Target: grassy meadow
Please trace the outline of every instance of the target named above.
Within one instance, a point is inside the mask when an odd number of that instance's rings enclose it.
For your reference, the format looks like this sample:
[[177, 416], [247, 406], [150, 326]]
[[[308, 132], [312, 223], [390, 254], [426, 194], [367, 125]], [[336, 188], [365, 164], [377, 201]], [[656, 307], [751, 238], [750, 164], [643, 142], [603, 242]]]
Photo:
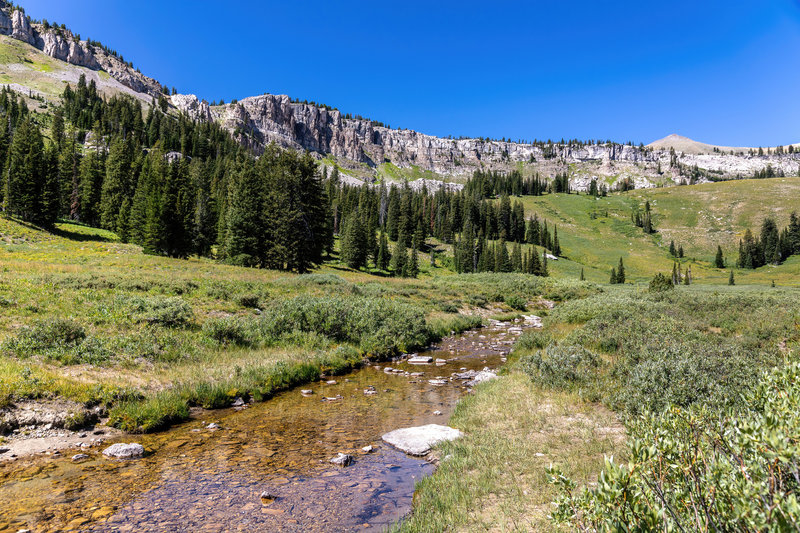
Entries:
[[421, 279], [400, 279], [352, 271], [334, 261], [311, 274], [299, 275], [229, 266], [202, 259], [180, 260], [144, 255], [137, 246], [122, 244], [109, 232], [72, 224], [59, 224], [53, 234], [7, 219], [0, 219], [0, 389], [0, 402], [7, 404], [17, 399], [59, 397], [110, 409], [111, 424], [129, 431], [152, 431], [187, 417], [189, 407], [225, 407], [239, 397], [268, 398], [278, 390], [352, 368], [366, 358], [381, 358], [417, 349], [442, 336], [481, 324], [480, 315], [512, 311], [504, 299], [514, 297], [532, 301], [542, 296], [559, 299], [593, 291], [589, 285], [515, 275], [457, 276], [443, 268], [423, 263]]
[[[521, 198], [527, 214], [535, 213], [557, 227], [562, 250], [568, 261], [553, 262], [549, 265], [554, 274], [569, 276], [584, 267], [587, 280], [608, 283], [610, 270], [623, 258], [629, 281], [646, 282], [657, 272], [670, 273], [675, 259], [669, 255], [669, 243], [673, 240], [684, 248], [683, 268], [691, 266], [694, 282], [702, 284], [726, 284], [729, 271], [714, 268], [713, 262], [718, 244], [722, 248], [727, 264], [734, 269], [737, 282], [743, 284], [770, 285], [773, 280], [779, 285], [797, 286], [800, 282], [800, 262], [795, 256], [778, 266], [768, 266], [755, 270], [735, 269], [739, 241], [749, 227], [757, 235], [764, 217], [773, 216], [781, 230], [787, 224], [791, 211], [800, 210], [800, 177], [758, 180], [740, 180], [698, 185], [636, 190], [595, 199], [584, 194], [558, 194]], [[633, 207], [642, 208], [649, 199], [657, 234], [646, 235], [630, 221]]]

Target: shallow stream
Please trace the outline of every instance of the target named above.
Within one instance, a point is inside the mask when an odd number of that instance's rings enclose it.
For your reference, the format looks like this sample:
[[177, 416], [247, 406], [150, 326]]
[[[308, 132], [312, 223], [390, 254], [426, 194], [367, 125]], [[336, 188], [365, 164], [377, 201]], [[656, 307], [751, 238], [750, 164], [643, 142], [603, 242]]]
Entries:
[[[422, 355], [448, 361], [443, 364], [414, 365], [401, 361], [365, 367], [347, 375], [332, 378], [336, 383], [318, 382], [282, 393], [269, 401], [244, 408], [201, 413], [198, 418], [158, 434], [125, 438], [125, 442], [140, 442], [149, 453], [137, 460], [111, 460], [93, 448], [88, 460], [75, 464], [68, 457], [41, 457], [0, 466], [0, 531], [192, 531], [383, 531], [410, 511], [415, 483], [434, 469], [425, 459], [411, 457], [381, 442], [381, 435], [395, 429], [432, 423], [446, 425], [458, 399], [467, 391], [462, 381], [450, 378], [454, 372], [500, 367], [523, 323], [495, 323], [489, 327], [448, 338]], [[354, 464], [344, 469], [328, 462], [340, 452], [355, 456]], [[261, 501], [264, 490], [278, 497], [273, 501]], [[449, 380], [443, 386], [429, 383], [435, 377]], [[368, 444], [376, 448], [371, 454], [361, 451]], [[312, 389], [314, 394], [302, 396], [301, 389]], [[206, 429], [213, 421], [220, 429]], [[376, 394], [364, 394], [372, 386]]]

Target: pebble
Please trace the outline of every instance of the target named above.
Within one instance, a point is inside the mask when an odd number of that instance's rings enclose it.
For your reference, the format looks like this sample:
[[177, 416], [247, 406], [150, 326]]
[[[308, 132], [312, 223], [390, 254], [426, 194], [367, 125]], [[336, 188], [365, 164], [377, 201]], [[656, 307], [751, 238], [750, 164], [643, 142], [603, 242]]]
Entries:
[[211, 430], [221, 429], [220, 428], [220, 426], [218, 424], [214, 423], [211, 423], [206, 426], [206, 429]]
[[330, 380], [325, 382], [327, 383], [325, 384], [330, 385], [335, 385], [337, 382], [334, 380]]
[[374, 447], [371, 445], [370, 445], [363, 447], [362, 450], [365, 453], [370, 453], [374, 451]]
[[441, 411], [437, 410], [433, 412], [433, 415], [437, 416], [441, 416], [443, 413]]
[[311, 395], [315, 392], [313, 390], [309, 389], [303, 389], [302, 391], [301, 389], [301, 394], [305, 396]]

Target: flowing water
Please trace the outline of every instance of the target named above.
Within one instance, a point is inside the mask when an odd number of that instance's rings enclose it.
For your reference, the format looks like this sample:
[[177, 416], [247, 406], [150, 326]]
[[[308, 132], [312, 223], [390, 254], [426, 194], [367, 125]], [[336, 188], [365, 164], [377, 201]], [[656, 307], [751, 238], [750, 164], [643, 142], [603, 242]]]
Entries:
[[[0, 467], [0, 531], [32, 530], [37, 531], [382, 531], [410, 511], [415, 482], [432, 472], [433, 466], [423, 459], [411, 457], [381, 442], [381, 434], [400, 428], [432, 423], [445, 424], [465, 389], [462, 382], [454, 379], [437, 386], [427, 381], [467, 369], [498, 368], [520, 330], [508, 323], [496, 323], [489, 327], [450, 338], [423, 354], [448, 361], [444, 364], [411, 365], [404, 361], [366, 367], [336, 379], [335, 385], [322, 381], [301, 388], [315, 391], [306, 397], [297, 388], [245, 409], [204, 412], [193, 420], [160, 434], [125, 438], [125, 442], [140, 442], [149, 453], [142, 459], [112, 460], [94, 450], [87, 461], [75, 464], [68, 458], [41, 457]], [[340, 452], [352, 454], [356, 462], [344, 469], [328, 462]], [[277, 497], [273, 500], [261, 500], [264, 490]], [[372, 454], [361, 451], [367, 445], [376, 447]], [[368, 395], [363, 392], [373, 386], [376, 394]], [[220, 429], [206, 429], [213, 421]]]

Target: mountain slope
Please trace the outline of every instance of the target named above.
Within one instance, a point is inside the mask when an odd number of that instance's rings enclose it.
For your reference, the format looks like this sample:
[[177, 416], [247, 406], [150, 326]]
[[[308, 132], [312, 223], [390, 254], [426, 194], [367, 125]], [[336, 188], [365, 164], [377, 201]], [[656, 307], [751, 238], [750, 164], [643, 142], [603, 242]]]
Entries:
[[[757, 151], [758, 147], [733, 147], [712, 145], [699, 142], [689, 138], [675, 134], [673, 134], [648, 144], [647, 147], [656, 150], [668, 150], [673, 149], [677, 152], [696, 155], [704, 154], [725, 153], [748, 153], [751, 151]], [[800, 143], [797, 144], [783, 146], [784, 149], [788, 149], [788, 146], [795, 148], [800, 148]], [[770, 149], [775, 152], [775, 146]]]

